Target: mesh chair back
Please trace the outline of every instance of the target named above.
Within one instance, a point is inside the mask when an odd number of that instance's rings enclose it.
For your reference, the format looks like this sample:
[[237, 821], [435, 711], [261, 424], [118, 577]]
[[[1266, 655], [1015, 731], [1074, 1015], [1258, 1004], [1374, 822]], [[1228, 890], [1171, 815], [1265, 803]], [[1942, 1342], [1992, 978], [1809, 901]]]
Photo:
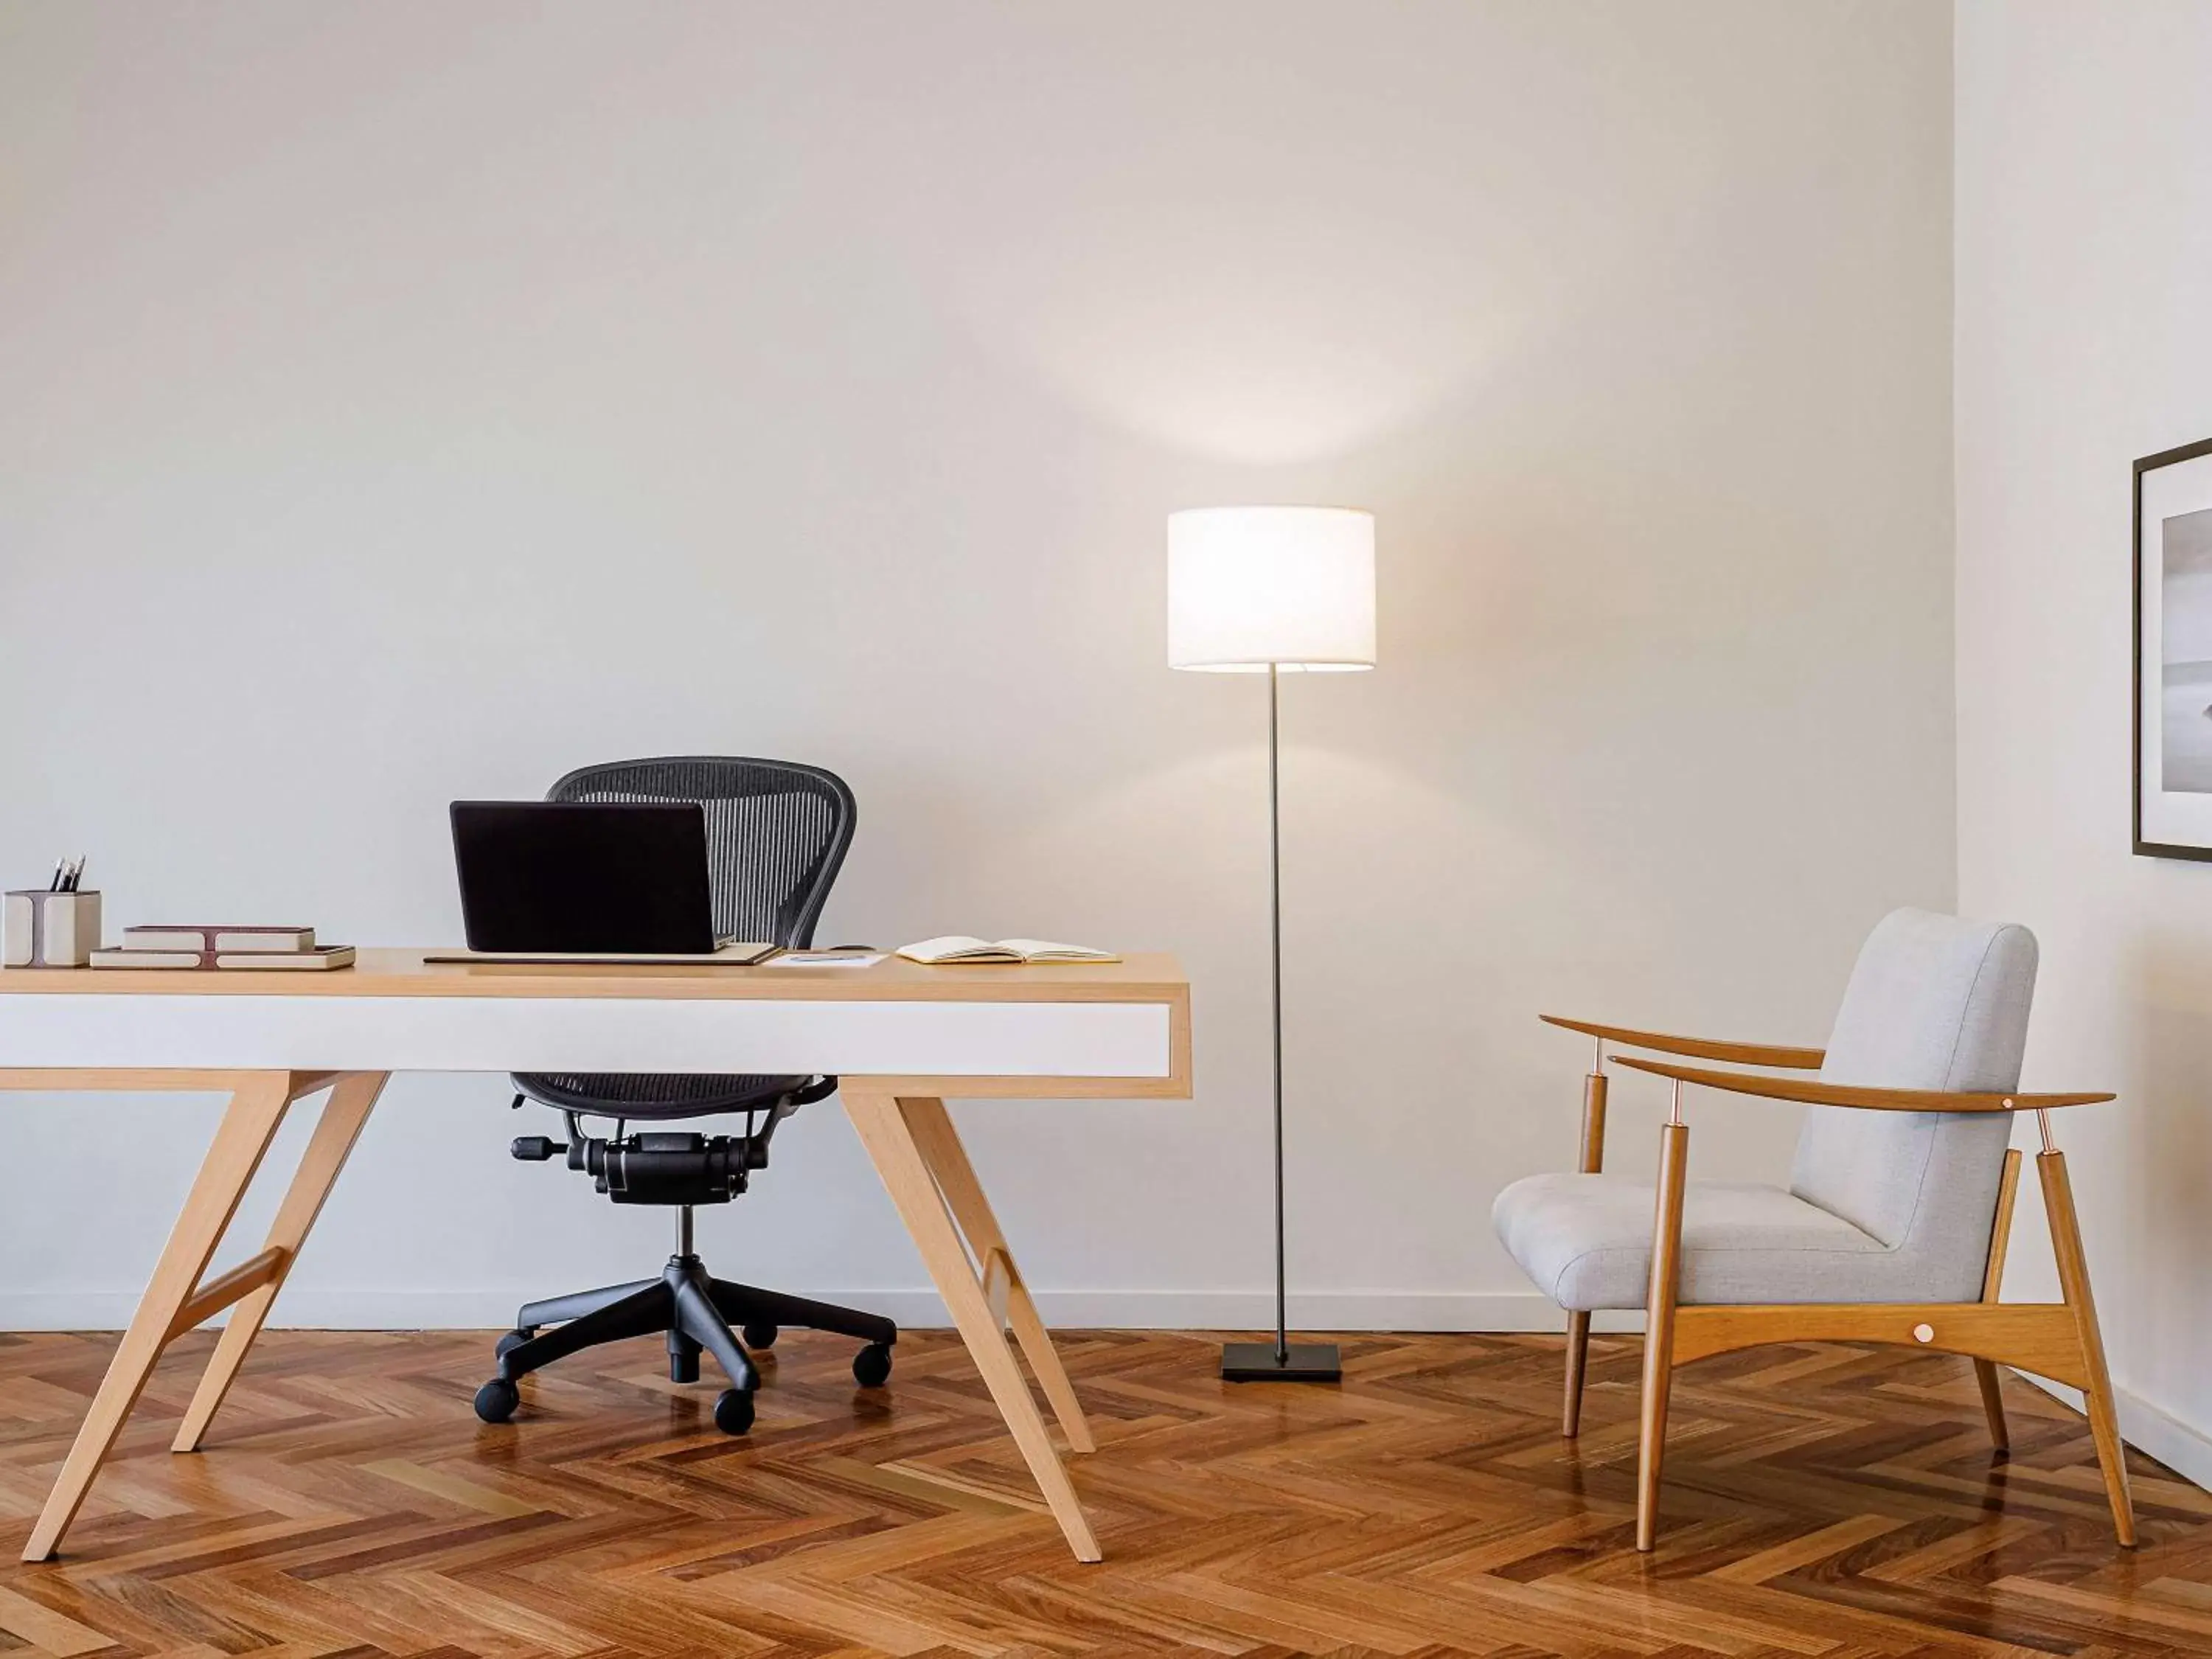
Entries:
[[[794, 763], [751, 758], [691, 757], [634, 760], [596, 764], [568, 774], [547, 792], [550, 800], [584, 802], [697, 802], [704, 808], [714, 928], [716, 936], [769, 940], [789, 948], [811, 945], [814, 927], [853, 838], [857, 814], [854, 795], [843, 781], [825, 769]], [[514, 1079], [522, 1093], [566, 1110], [631, 1119], [665, 1119], [756, 1109], [782, 1098], [809, 1081], [805, 1078], [722, 1075], [529, 1074]]]
[[568, 774], [548, 790], [548, 800], [574, 802], [697, 802], [704, 808], [714, 934], [719, 937], [769, 940], [790, 948], [811, 945], [814, 927], [854, 833], [855, 802], [847, 784], [828, 770], [797, 763], [759, 759], [692, 757], [624, 761], [592, 765]]

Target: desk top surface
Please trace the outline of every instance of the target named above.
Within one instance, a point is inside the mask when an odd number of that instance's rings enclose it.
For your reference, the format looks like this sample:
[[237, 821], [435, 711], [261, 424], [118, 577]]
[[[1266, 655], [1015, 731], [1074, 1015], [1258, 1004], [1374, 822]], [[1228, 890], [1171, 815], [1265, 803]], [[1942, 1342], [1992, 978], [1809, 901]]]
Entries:
[[688, 1000], [692, 999], [988, 1002], [1035, 1001], [1185, 1002], [1188, 981], [1173, 956], [1137, 953], [1119, 963], [1053, 965], [980, 964], [932, 967], [891, 956], [866, 968], [665, 964], [428, 963], [422, 949], [363, 948], [352, 968], [325, 971], [0, 968], [0, 994], [315, 995]]

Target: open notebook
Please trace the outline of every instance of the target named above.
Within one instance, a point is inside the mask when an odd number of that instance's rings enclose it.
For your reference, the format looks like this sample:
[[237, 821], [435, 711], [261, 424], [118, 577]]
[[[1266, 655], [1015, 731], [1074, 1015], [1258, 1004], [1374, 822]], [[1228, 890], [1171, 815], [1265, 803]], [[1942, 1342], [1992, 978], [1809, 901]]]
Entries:
[[1118, 962], [1121, 958], [1111, 952], [1079, 945], [1030, 939], [1014, 939], [990, 941], [970, 936], [941, 936], [900, 947], [898, 956], [929, 965], [983, 963], [1062, 963]]

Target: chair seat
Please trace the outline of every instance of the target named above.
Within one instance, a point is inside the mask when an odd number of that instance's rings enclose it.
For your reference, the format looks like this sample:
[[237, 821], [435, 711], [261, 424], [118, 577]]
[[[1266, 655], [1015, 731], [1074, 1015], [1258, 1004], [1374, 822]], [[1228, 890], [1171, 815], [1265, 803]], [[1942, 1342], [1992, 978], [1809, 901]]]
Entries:
[[805, 1077], [738, 1074], [517, 1074], [513, 1080], [520, 1092], [557, 1109], [646, 1121], [767, 1109], [812, 1080]]
[[[1872, 1258], [1889, 1255], [1881, 1243], [1842, 1218], [1779, 1188], [1760, 1184], [1689, 1181], [1686, 1187], [1679, 1299], [1683, 1304], [1867, 1302]], [[1547, 1297], [1570, 1311], [1640, 1309], [1646, 1305], [1656, 1194], [1650, 1178], [1613, 1175], [1541, 1174], [1518, 1180], [1501, 1192], [1492, 1211], [1497, 1234], [1520, 1267]]]

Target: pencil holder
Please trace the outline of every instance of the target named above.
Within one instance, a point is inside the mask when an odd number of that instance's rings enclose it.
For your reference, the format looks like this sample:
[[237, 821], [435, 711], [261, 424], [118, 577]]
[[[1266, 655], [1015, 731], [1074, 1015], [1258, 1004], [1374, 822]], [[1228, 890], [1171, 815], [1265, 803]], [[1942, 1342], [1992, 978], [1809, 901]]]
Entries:
[[100, 894], [96, 890], [70, 892], [31, 890], [4, 894], [4, 915], [0, 917], [0, 964], [9, 967], [86, 968], [101, 939]]

